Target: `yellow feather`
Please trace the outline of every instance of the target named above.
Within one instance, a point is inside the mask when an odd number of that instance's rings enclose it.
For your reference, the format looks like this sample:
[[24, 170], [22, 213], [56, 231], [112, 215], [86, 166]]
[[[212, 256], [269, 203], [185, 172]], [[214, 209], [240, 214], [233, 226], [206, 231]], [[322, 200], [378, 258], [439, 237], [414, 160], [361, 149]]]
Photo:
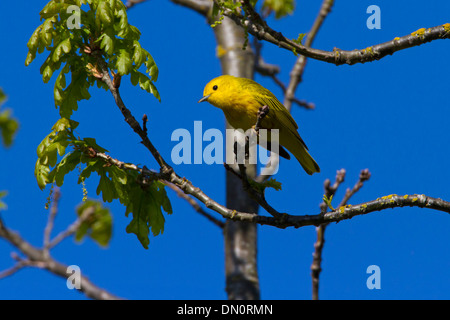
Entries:
[[269, 112], [261, 123], [261, 128], [268, 129], [279, 129], [280, 145], [288, 149], [297, 159], [307, 173], [312, 174], [315, 172], [320, 172], [320, 168], [308, 152], [308, 148], [297, 131], [298, 126], [287, 109], [283, 105], [271, 92], [254, 81], [249, 79], [236, 77], [228, 75], [223, 75], [212, 80], [205, 86], [203, 98], [198, 102], [207, 101], [216, 107], [222, 109], [228, 122], [236, 129], [241, 128], [245, 131], [255, 125], [257, 120], [257, 114], [261, 106], [267, 105], [269, 108]]

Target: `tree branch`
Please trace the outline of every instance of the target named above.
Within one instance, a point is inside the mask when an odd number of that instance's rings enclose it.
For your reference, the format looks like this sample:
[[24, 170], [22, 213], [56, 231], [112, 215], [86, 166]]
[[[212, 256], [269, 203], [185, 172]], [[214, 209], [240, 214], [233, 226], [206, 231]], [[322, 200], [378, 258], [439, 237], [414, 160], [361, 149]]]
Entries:
[[50, 243], [51, 231], [53, 230], [54, 222], [55, 219], [58, 212], [58, 206], [61, 193], [58, 187], [53, 192], [53, 201], [49, 214], [48, 221], [44, 230], [44, 238], [43, 245], [44, 243], [43, 250], [43, 254], [45, 258], [49, 258]]
[[[251, 212], [242, 212], [228, 208], [220, 204], [211, 198], [199, 188], [194, 186], [191, 182], [184, 178], [180, 178], [174, 171], [170, 174], [157, 174], [157, 178], [171, 183], [175, 185], [186, 194], [192, 196], [204, 204], [208, 208], [217, 212], [227, 219], [273, 226], [279, 228], [284, 228], [291, 227], [298, 228], [306, 226], [318, 226], [324, 223], [337, 222], [350, 219], [356, 216], [362, 215], [391, 208], [397, 208], [406, 206], [424, 208], [450, 213], [450, 202], [440, 199], [418, 194], [400, 196], [395, 194], [386, 196], [367, 202], [356, 205], [343, 205], [330, 212], [307, 215], [292, 215], [284, 213], [277, 217], [264, 216]], [[156, 172], [130, 164], [129, 164], [126, 169], [139, 171], [144, 176], [148, 174], [153, 178]], [[117, 165], [122, 162], [118, 160], [114, 161], [107, 160], [109, 156], [98, 152], [93, 156], [101, 158], [113, 165]]]
[[[58, 262], [46, 254], [43, 249], [38, 249], [22, 238], [19, 234], [8, 229], [0, 218], [0, 238], [3, 238], [25, 255], [28, 259], [22, 259], [17, 256], [18, 263], [13, 267], [1, 273], [1, 278], [12, 274], [25, 266], [32, 266], [42, 268], [54, 274], [67, 279], [71, 274], [67, 272], [68, 266]], [[104, 290], [95, 285], [85, 276], [81, 274], [81, 286], [79, 290], [85, 294], [89, 298], [100, 300], [110, 300], [121, 299]]]
[[[314, 244], [313, 260], [310, 269], [311, 269], [312, 287], [312, 300], [318, 300], [319, 284], [319, 277], [322, 270], [321, 266], [322, 258], [322, 253], [325, 240], [324, 235], [327, 224], [322, 224], [316, 227], [317, 240]], [[328, 179], [325, 180], [324, 185], [325, 197], [331, 199], [335, 194], [340, 185], [344, 182], [346, 173], [345, 169], [337, 170], [335, 181], [333, 185], [331, 185], [331, 181]], [[320, 205], [321, 214], [325, 214], [328, 209], [328, 205], [323, 201]]]
[[92, 206], [85, 209], [84, 209], [79, 218], [69, 226], [66, 230], [62, 231], [56, 236], [52, 239], [48, 246], [49, 248], [50, 249], [54, 247], [60, 243], [62, 241], [68, 237], [76, 233], [81, 224], [86, 221], [95, 213], [95, 210]]
[[288, 39], [280, 33], [270, 28], [249, 5], [243, 8], [249, 10], [250, 19], [230, 9], [225, 8], [223, 13], [237, 24], [243, 27], [251, 34], [259, 39], [275, 44], [279, 47], [310, 58], [338, 65], [346, 64], [350, 65], [378, 60], [388, 55], [391, 55], [398, 51], [420, 45], [431, 41], [450, 38], [450, 23], [445, 24], [429, 28], [422, 28], [408, 35], [402, 37], [398, 37], [390, 41], [368, 47], [364, 49], [358, 49], [350, 51], [343, 50], [336, 48], [332, 51], [327, 51], [311, 48]]
[[[297, 60], [290, 74], [290, 81], [287, 88], [285, 91], [284, 105], [289, 111], [293, 102], [295, 102], [295, 92], [299, 84], [302, 80], [302, 78], [305, 68], [307, 60], [306, 56], [300, 55]], [[305, 43], [305, 47], [311, 47], [314, 40], [327, 15], [331, 12], [331, 9], [334, 3], [334, 0], [324, 0], [322, 4], [318, 14], [310, 31], [307, 35]]]
[[116, 103], [124, 117], [128, 125], [139, 135], [142, 140], [142, 144], [149, 150], [159, 165], [162, 173], [166, 174], [170, 174], [173, 170], [165, 161], [151, 142], [147, 136], [147, 132], [143, 130], [138, 122], [127, 108], [123, 102], [121, 97], [119, 93], [119, 88], [115, 86], [112, 80], [105, 62], [102, 58], [101, 54], [97, 54], [97, 60], [101, 70], [102, 74], [102, 79], [107, 85], [113, 96]]
[[146, 1], [147, 0], [128, 0], [125, 5], [126, 5], [126, 8], [129, 9], [135, 6], [135, 5]]
[[182, 191], [175, 185], [171, 183], [166, 183], [166, 185], [170, 188], [181, 198], [188, 202], [194, 209], [197, 212], [222, 229], [224, 228], [224, 222], [218, 219], [217, 219], [205, 211], [199, 204], [199, 203], [187, 195]]
[[[319, 300], [319, 277], [322, 270], [321, 267], [323, 247], [325, 242], [325, 231], [328, 224], [322, 224], [316, 227], [317, 239], [314, 245], [313, 261], [311, 266], [312, 288], [312, 300]], [[354, 194], [360, 190], [363, 185], [363, 183], [369, 179], [371, 175], [368, 169], [365, 169], [360, 172], [359, 180], [352, 189], [347, 189], [345, 194], [339, 206], [340, 208], [346, 206], [348, 201]], [[346, 173], [345, 169], [342, 169], [337, 172], [335, 183], [331, 186], [329, 178], [324, 182], [325, 196], [330, 199], [336, 192], [339, 186], [344, 182]], [[328, 206], [325, 201], [320, 204], [321, 213], [325, 214], [328, 208]]]
[[193, 10], [206, 17], [212, 8], [212, 1], [208, 0], [170, 0], [174, 3], [188, 8]]

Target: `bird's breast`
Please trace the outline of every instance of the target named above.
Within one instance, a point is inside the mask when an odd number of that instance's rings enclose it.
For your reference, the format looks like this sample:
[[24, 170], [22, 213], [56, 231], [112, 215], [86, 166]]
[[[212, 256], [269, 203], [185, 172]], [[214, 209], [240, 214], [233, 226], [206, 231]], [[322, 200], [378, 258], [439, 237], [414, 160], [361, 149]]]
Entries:
[[244, 131], [250, 128], [256, 124], [258, 109], [259, 111], [259, 104], [252, 103], [244, 100], [234, 100], [232, 104], [228, 105], [222, 109], [228, 122], [235, 128], [240, 128], [244, 130]]

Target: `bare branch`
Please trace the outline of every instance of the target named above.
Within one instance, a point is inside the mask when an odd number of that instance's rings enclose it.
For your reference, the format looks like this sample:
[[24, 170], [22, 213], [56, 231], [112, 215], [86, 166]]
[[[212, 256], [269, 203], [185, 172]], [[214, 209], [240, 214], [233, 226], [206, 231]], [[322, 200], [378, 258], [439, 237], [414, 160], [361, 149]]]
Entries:
[[[316, 227], [317, 239], [314, 245], [313, 261], [311, 266], [312, 288], [312, 300], [319, 300], [319, 278], [321, 270], [322, 253], [325, 240], [324, 236], [326, 228], [329, 224], [322, 224]], [[344, 208], [351, 197], [362, 188], [363, 183], [369, 179], [371, 175], [368, 169], [365, 169], [360, 172], [359, 180], [352, 189], [347, 189], [346, 193], [339, 206], [339, 208]], [[335, 182], [331, 187], [329, 178], [324, 183], [325, 194], [328, 198], [332, 197], [336, 192], [338, 188], [344, 181], [346, 172], [345, 169], [340, 169], [337, 173]], [[324, 201], [320, 206], [322, 215], [326, 213], [328, 206]]]
[[239, 167], [241, 180], [243, 184], [243, 188], [250, 196], [255, 201], [270, 214], [274, 217], [278, 218], [282, 218], [283, 214], [274, 209], [271, 205], [268, 204], [264, 196], [264, 194], [262, 194], [256, 191], [250, 184], [248, 180], [249, 179], [246, 173], [246, 168], [244, 164], [238, 164]]
[[53, 248], [66, 238], [76, 233], [81, 224], [89, 219], [95, 212], [95, 208], [91, 206], [87, 208], [82, 212], [80, 217], [74, 222], [65, 230], [59, 233], [49, 244], [49, 249]]
[[[284, 105], [289, 111], [295, 98], [295, 92], [298, 86], [302, 79], [303, 74], [305, 69], [307, 59], [305, 55], [300, 55], [297, 60], [290, 74], [290, 81], [285, 93]], [[307, 36], [305, 43], [305, 47], [311, 47], [314, 40], [327, 15], [331, 12], [331, 9], [334, 3], [334, 0], [324, 0], [319, 11], [319, 13], [310, 31]]]
[[143, 130], [137, 121], [123, 102], [118, 89], [114, 85], [108, 70], [107, 66], [100, 53], [101, 52], [96, 52], [97, 56], [97, 60], [101, 70], [102, 74], [102, 79], [107, 85], [113, 96], [116, 103], [124, 117], [128, 125], [140, 136], [142, 140], [142, 144], [149, 150], [159, 165], [162, 173], [166, 174], [170, 174], [173, 170], [162, 157], [147, 136], [147, 132]]
[[360, 174], [359, 179], [352, 189], [347, 189], [345, 194], [339, 206], [341, 207], [346, 205], [350, 198], [357, 192], [361, 189], [365, 181], [369, 180], [371, 176], [371, 174], [368, 169], [364, 169], [366, 170], [361, 170]]
[[[345, 169], [341, 169], [336, 172], [336, 176], [335, 181], [333, 185], [331, 185], [331, 181], [328, 179], [325, 180], [324, 185], [325, 196], [330, 199], [336, 192], [340, 185], [344, 182], [346, 174], [346, 170]], [[324, 200], [320, 205], [321, 213], [325, 214], [328, 208], [328, 205], [327, 205]]]
[[1, 272], [0, 273], [0, 280], [5, 278], [14, 274], [26, 266], [26, 264], [21, 260], [19, 260], [15, 257], [18, 256], [14, 253], [11, 253], [12, 258], [18, 261], [14, 266], [8, 269]]
[[125, 5], [126, 5], [127, 9], [129, 9], [135, 6], [135, 5], [146, 1], [147, 0], [128, 0]]
[[[44, 254], [44, 250], [35, 247], [25, 240], [17, 233], [8, 229], [0, 218], [0, 238], [4, 239], [19, 250], [23, 254], [28, 258], [26, 259], [17, 259], [19, 264], [3, 272], [2, 275], [9, 275], [15, 272], [25, 266], [30, 266], [42, 268], [54, 274], [67, 279], [71, 274], [67, 272], [68, 266], [63, 264]], [[81, 287], [79, 290], [84, 293], [88, 297], [94, 299], [102, 300], [121, 299], [100, 288], [92, 283], [88, 278], [81, 274]]]
[[172, 0], [173, 3], [189, 8], [199, 13], [204, 16], [208, 15], [212, 8], [212, 4], [213, 2], [209, 0]]
[[261, 19], [254, 19], [259, 15], [250, 7], [250, 15], [254, 18], [250, 19], [239, 14], [230, 9], [224, 9], [224, 14], [236, 23], [246, 29], [249, 33], [258, 38], [269, 42], [279, 47], [310, 58], [338, 65], [346, 64], [350, 65], [378, 60], [388, 55], [391, 55], [398, 51], [420, 45], [431, 41], [450, 38], [450, 23], [445, 24], [429, 28], [423, 28], [402, 37], [397, 37], [390, 41], [368, 47], [364, 49], [358, 49], [350, 51], [343, 50], [336, 48], [332, 51], [327, 51], [311, 48], [297, 43], [285, 37], [280, 33], [270, 28], [265, 22], [261, 23]]
[[[327, 224], [322, 224], [316, 227], [317, 240], [314, 244], [313, 260], [310, 269], [311, 269], [312, 285], [312, 300], [318, 300], [319, 282], [319, 277], [322, 270], [321, 266], [322, 258], [322, 253], [325, 240], [324, 235]], [[331, 181], [328, 179], [325, 180], [324, 185], [325, 196], [330, 199], [334, 196], [338, 189], [340, 185], [344, 182], [346, 173], [345, 169], [337, 170], [335, 181], [333, 185], [331, 185]], [[323, 201], [320, 205], [321, 214], [325, 214], [328, 209], [328, 205]]]
[[55, 188], [53, 192], [53, 201], [49, 214], [48, 221], [44, 230], [44, 239], [43, 244], [44, 242], [43, 253], [44, 257], [47, 258], [49, 257], [50, 241], [51, 231], [53, 230], [54, 222], [56, 216], [58, 212], [58, 206], [61, 193], [59, 188]]
[[[186, 194], [192, 196], [204, 204], [208, 208], [213, 210], [220, 214], [225, 218], [237, 221], [242, 221], [272, 226], [280, 228], [293, 227], [297, 228], [311, 225], [318, 226], [325, 223], [337, 222], [373, 212], [385, 210], [389, 208], [395, 208], [407, 206], [412, 207], [428, 208], [439, 211], [450, 213], [450, 203], [441, 199], [430, 197], [423, 195], [389, 195], [367, 202], [356, 205], [349, 205], [341, 206], [330, 212], [310, 215], [292, 215], [284, 213], [277, 215], [277, 211], [273, 211], [277, 217], [272, 217], [259, 215], [255, 212], [242, 212], [228, 208], [220, 204], [208, 196], [199, 188], [194, 186], [191, 182], [184, 178], [179, 177], [175, 172], [168, 174], [156, 174], [159, 179], [169, 182], [175, 185]], [[148, 174], [155, 175], [155, 173], [147, 169], [142, 169], [134, 165], [128, 164], [127, 169], [138, 171], [144, 175]], [[96, 156], [110, 162], [102, 153], [97, 153]], [[112, 161], [111, 164], [116, 165], [122, 161]]]

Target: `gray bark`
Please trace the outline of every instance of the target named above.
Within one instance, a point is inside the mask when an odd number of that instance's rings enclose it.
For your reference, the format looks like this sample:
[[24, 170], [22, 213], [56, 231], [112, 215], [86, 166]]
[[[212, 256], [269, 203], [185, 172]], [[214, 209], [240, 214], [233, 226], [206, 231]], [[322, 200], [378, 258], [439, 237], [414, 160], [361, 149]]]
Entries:
[[[230, 300], [239, 300], [243, 299], [254, 300], [260, 298], [259, 280], [257, 270], [257, 228], [256, 224], [227, 220], [224, 230], [225, 252], [226, 290]], [[217, 44], [221, 49], [220, 60], [223, 74], [228, 74], [241, 77], [253, 78], [254, 62], [254, 54], [248, 45], [247, 50], [242, 50], [245, 39], [244, 31], [231, 20], [225, 17], [221, 24], [214, 28]], [[226, 171], [226, 207], [245, 212], [257, 212], [258, 206], [243, 189], [241, 181], [230, 172]], [[247, 174], [254, 177], [256, 173], [256, 165], [247, 165]], [[226, 128], [231, 128], [230, 124], [226, 123]]]

